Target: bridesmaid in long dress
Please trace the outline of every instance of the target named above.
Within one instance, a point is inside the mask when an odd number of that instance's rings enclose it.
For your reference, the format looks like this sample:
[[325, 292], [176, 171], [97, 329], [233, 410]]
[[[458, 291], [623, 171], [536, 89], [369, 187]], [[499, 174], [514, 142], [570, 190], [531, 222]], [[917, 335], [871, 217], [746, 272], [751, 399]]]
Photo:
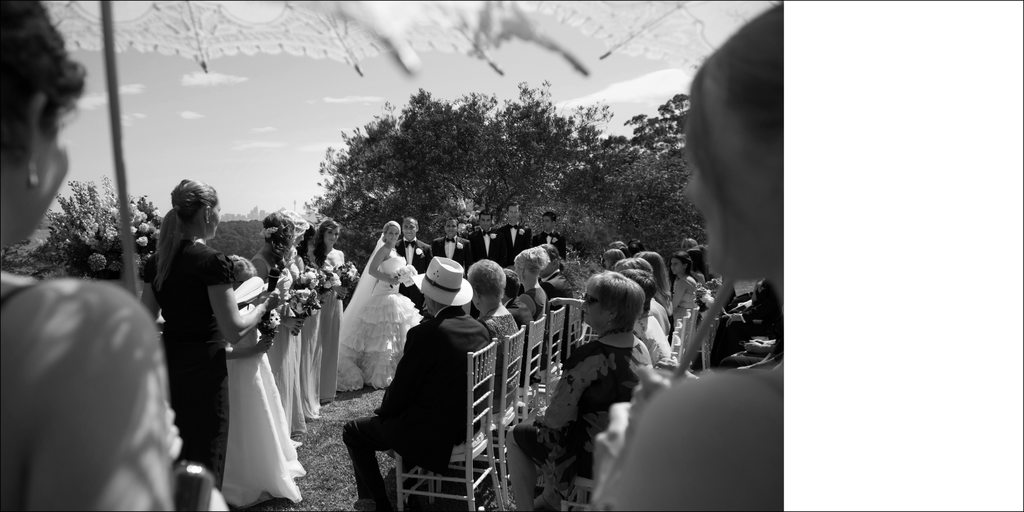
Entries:
[[[290, 331], [295, 324], [295, 319], [288, 313], [290, 308], [284, 303], [279, 310], [282, 320], [281, 326], [267, 355], [280, 396], [283, 408], [291, 434], [305, 433], [305, 423], [299, 393], [299, 374], [301, 343], [301, 336], [291, 336]], [[265, 245], [252, 259], [258, 276], [267, 282], [271, 267], [279, 269], [281, 273], [276, 288], [283, 297], [291, 288], [294, 276], [298, 274], [298, 269], [294, 263], [295, 224], [280, 212], [273, 212], [263, 220]]]
[[[316, 311], [303, 320], [300, 336], [302, 348], [300, 360], [300, 389], [301, 403], [304, 416], [308, 420], [320, 418], [319, 382], [322, 351], [319, 339], [319, 333], [320, 311]], [[300, 267], [300, 271], [304, 272], [315, 269], [315, 264], [313, 260], [313, 253], [317, 230], [311, 225], [306, 231], [299, 246], [299, 253], [300, 257], [297, 263]]]
[[[335, 398], [337, 383], [337, 373], [341, 326], [344, 312], [343, 303], [345, 289], [339, 289], [334, 292], [325, 293], [321, 298], [322, 304], [319, 323], [319, 341], [322, 348], [319, 399], [322, 404], [331, 402]], [[333, 248], [339, 236], [339, 224], [328, 218], [318, 226], [315, 247], [313, 252], [316, 265], [326, 270], [334, 270], [345, 264], [344, 252]]]

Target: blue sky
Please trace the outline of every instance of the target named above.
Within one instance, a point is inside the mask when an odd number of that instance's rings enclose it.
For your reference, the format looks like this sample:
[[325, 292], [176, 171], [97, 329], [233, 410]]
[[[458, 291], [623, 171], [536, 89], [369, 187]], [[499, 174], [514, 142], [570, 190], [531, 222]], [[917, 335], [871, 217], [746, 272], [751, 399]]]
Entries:
[[[400, 107], [421, 87], [439, 98], [454, 99], [470, 92], [494, 93], [500, 100], [515, 98], [519, 81], [535, 86], [549, 80], [553, 101], [569, 106], [606, 100], [615, 115], [606, 128], [607, 132], [629, 134], [623, 123], [635, 114], [651, 114], [674, 93], [688, 91], [690, 75], [661, 61], [617, 55], [598, 61], [606, 49], [603, 44], [536, 12], [530, 17], [587, 65], [592, 75], [583, 77], [558, 55], [520, 41], [507, 42], [491, 55], [506, 73], [498, 76], [484, 61], [458, 54], [422, 52], [423, 69], [414, 77], [407, 76], [387, 55], [361, 61], [362, 77], [350, 66], [334, 61], [284, 55], [233, 56], [211, 60], [206, 77], [190, 58], [132, 51], [117, 54], [124, 129], [124, 146], [130, 195], [148, 195], [162, 210], [168, 209], [170, 191], [183, 177], [205, 181], [218, 189], [224, 213], [244, 213], [256, 206], [269, 211], [296, 204], [301, 211], [304, 203], [320, 193], [318, 169], [327, 147], [340, 145], [340, 133], [362, 126], [382, 112], [385, 101]], [[87, 90], [62, 137], [71, 158], [70, 180], [99, 181], [102, 176], [113, 176], [109, 124], [102, 53], [77, 50], [71, 54], [88, 68]]]

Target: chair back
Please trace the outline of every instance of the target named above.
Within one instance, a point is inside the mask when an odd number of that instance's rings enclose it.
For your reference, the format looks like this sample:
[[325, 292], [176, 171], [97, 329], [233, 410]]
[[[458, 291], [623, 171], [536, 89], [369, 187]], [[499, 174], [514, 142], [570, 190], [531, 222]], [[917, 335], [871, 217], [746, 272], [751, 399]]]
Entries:
[[510, 409], [514, 410], [520, 383], [526, 333], [526, 326], [519, 329], [514, 335], [507, 337], [501, 347], [503, 362], [500, 368], [496, 368], [496, 378], [495, 385], [498, 396], [498, 410], [494, 411], [494, 424], [499, 428], [503, 428], [507, 417], [514, 423], [516, 415], [507, 413]]
[[497, 344], [493, 341], [477, 352], [466, 353], [467, 367], [467, 398], [466, 446], [468, 452], [473, 444], [474, 437], [489, 434], [494, 388], [495, 364], [497, 349]]
[[718, 325], [720, 321], [720, 316], [716, 315], [714, 318], [708, 319], [706, 317], [705, 321], [710, 321], [710, 328], [706, 337], [701, 340], [701, 354], [702, 370], [706, 370], [710, 369], [711, 363], [711, 356], [714, 344], [714, 340], [717, 332]]
[[541, 361], [544, 354], [544, 326], [546, 322], [546, 316], [528, 323], [526, 327], [526, 341], [524, 345], [522, 373], [520, 381], [519, 394], [519, 401], [523, 403], [527, 410], [521, 411], [520, 420], [524, 419], [528, 416], [530, 400], [531, 378], [539, 376]]
[[545, 342], [546, 354], [549, 371], [559, 365], [563, 363], [565, 356], [563, 352], [563, 346], [565, 345], [564, 332], [564, 321], [566, 313], [566, 307], [564, 306], [556, 310], [549, 311], [546, 320], [547, 333]]
[[674, 345], [673, 350], [676, 354], [677, 359], [681, 360], [683, 352], [695, 333], [699, 308], [686, 308], [685, 313], [682, 318], [676, 320], [676, 328], [674, 333], [677, 331], [680, 342], [678, 347]]
[[566, 359], [571, 355], [571, 351], [579, 344], [579, 340], [582, 336], [582, 309], [580, 304], [576, 302], [570, 302], [565, 306], [566, 310], [565, 329], [564, 335], [568, 341], [567, 352], [563, 355]]

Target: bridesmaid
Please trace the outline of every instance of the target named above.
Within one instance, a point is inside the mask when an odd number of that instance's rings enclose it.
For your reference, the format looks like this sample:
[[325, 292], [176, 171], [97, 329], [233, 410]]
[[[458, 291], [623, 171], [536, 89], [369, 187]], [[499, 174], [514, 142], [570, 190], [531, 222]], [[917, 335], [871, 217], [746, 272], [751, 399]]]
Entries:
[[221, 489], [227, 445], [229, 412], [226, 344], [236, 344], [256, 326], [264, 312], [277, 305], [276, 297], [262, 303], [251, 312], [243, 314], [239, 312], [234, 298], [232, 265], [223, 254], [204, 244], [215, 236], [219, 222], [220, 209], [216, 191], [210, 185], [185, 179], [171, 193], [172, 208], [163, 219], [157, 254], [147, 264], [143, 280], [150, 285], [144, 288], [143, 303], [155, 314], [161, 310], [165, 320], [163, 338], [169, 376], [171, 403], [183, 443], [180, 459], [203, 463], [215, 474], [217, 487]]
[[[282, 305], [280, 311], [282, 321], [274, 342], [267, 354], [289, 428], [292, 435], [305, 432], [305, 423], [299, 393], [299, 374], [301, 343], [300, 337], [290, 335], [290, 331], [295, 325], [296, 320], [288, 314], [288, 305]], [[279, 269], [281, 273], [276, 289], [284, 296], [291, 288], [294, 278], [298, 273], [298, 267], [294, 264], [295, 254], [294, 246], [296, 229], [294, 222], [280, 212], [273, 212], [263, 220], [264, 247], [251, 259], [260, 278], [267, 282], [271, 267]]]
[[[327, 293], [322, 296], [322, 308], [320, 314], [318, 339], [322, 350], [319, 399], [322, 404], [333, 401], [336, 391], [341, 322], [343, 317], [343, 300], [347, 290], [340, 288], [333, 293]], [[341, 267], [345, 263], [344, 252], [333, 248], [339, 236], [339, 224], [328, 218], [319, 225], [313, 251], [315, 263], [320, 268], [331, 270]]]
[[[300, 362], [300, 392], [302, 408], [305, 419], [310, 420], [320, 418], [320, 402], [319, 398], [322, 349], [318, 337], [320, 318], [320, 311], [315, 311], [312, 315], [303, 319], [300, 336], [302, 348]], [[299, 247], [300, 265], [300, 271], [315, 270], [316, 266], [313, 257], [314, 247], [316, 242], [317, 230], [311, 225], [305, 232]]]

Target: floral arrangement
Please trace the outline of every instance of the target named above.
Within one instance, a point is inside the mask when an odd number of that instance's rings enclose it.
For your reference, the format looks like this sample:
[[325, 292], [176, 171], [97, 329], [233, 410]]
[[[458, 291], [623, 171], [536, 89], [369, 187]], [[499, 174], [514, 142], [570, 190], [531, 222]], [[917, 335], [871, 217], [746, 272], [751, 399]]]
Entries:
[[[341, 280], [332, 265], [328, 261], [322, 268], [318, 269], [318, 279], [316, 289], [317, 293], [322, 296], [326, 294], [334, 292], [335, 287], [341, 286]], [[341, 294], [337, 294], [339, 299]]]
[[275, 309], [268, 312], [261, 320], [257, 327], [260, 334], [260, 339], [272, 339], [276, 337], [281, 321], [280, 315], [276, 309]]
[[401, 267], [396, 271], [395, 275], [399, 280], [402, 285], [409, 286], [413, 286], [415, 283], [413, 279], [418, 273], [415, 268], [411, 265], [406, 265]]
[[707, 281], [703, 284], [698, 286], [695, 293], [696, 302], [701, 312], [705, 311], [711, 307], [714, 303], [714, 297], [722, 285], [722, 277], [717, 277]]
[[[287, 302], [294, 317], [301, 320], [310, 316], [322, 307], [317, 289], [320, 280], [318, 273], [315, 269], [307, 269], [296, 277], [292, 285]], [[292, 335], [297, 335], [302, 326], [300, 321], [291, 331]]]
[[[122, 266], [122, 247], [119, 230], [119, 210], [112, 184], [108, 178], [103, 178], [102, 192], [94, 183], [70, 182], [71, 194], [67, 197], [58, 197], [62, 212], [51, 211], [47, 214], [50, 225], [50, 236], [46, 243], [46, 252], [62, 262], [70, 275], [83, 277], [103, 279], [116, 279], [120, 277]], [[131, 231], [134, 241], [135, 263], [140, 274], [148, 259], [155, 253], [163, 215], [146, 196], [137, 198], [130, 198]]]
[[351, 296], [355, 289], [359, 280], [360, 274], [356, 266], [351, 262], [347, 261], [334, 270], [340, 281], [340, 287], [346, 291], [339, 297], [343, 299], [348, 296]]

